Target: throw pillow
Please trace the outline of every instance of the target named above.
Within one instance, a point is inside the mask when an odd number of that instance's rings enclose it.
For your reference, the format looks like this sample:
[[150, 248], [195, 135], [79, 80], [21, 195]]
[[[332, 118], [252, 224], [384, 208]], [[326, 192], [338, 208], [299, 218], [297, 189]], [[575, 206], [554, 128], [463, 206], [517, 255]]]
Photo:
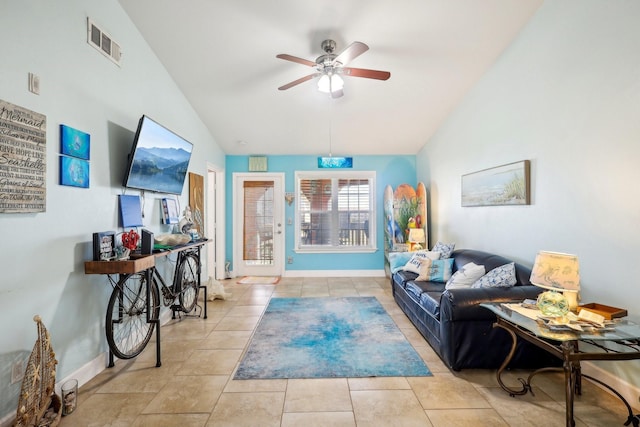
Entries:
[[515, 263], [512, 262], [507, 264], [497, 267], [492, 270], [475, 282], [472, 286], [473, 288], [490, 287], [513, 287], [517, 282], [515, 271]]
[[455, 247], [455, 243], [445, 243], [438, 241], [432, 249], [432, 251], [439, 252], [441, 253], [441, 259], [445, 259], [450, 258], [453, 251]]
[[420, 273], [421, 260], [428, 258], [432, 260], [436, 260], [440, 258], [441, 254], [439, 252], [425, 251], [421, 251], [411, 252], [412, 256], [402, 269], [408, 271], [418, 274]]
[[388, 257], [390, 266], [390, 270], [392, 274], [402, 269], [405, 265], [411, 258], [413, 254], [412, 252], [389, 252]]
[[452, 274], [453, 258], [447, 258], [449, 259], [431, 260], [423, 260], [419, 274], [415, 281], [426, 281], [439, 282], [446, 283]]
[[470, 287], [486, 273], [484, 265], [478, 265], [472, 262], [466, 264], [453, 274], [446, 284], [445, 289], [466, 288]]

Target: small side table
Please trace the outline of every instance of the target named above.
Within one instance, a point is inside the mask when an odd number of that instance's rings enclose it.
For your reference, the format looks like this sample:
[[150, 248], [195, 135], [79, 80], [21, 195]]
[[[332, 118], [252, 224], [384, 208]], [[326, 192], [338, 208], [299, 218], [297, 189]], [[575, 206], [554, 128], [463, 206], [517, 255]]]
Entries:
[[[513, 339], [511, 351], [497, 372], [497, 380], [501, 387], [512, 396], [523, 395], [531, 391], [531, 380], [538, 373], [553, 371], [563, 371], [565, 379], [566, 427], [574, 427], [574, 396], [581, 393], [581, 379], [584, 377], [596, 382], [610, 390], [624, 403], [628, 411], [628, 417], [624, 425], [640, 426], [640, 414], [634, 415], [631, 407], [624, 397], [610, 386], [599, 380], [581, 373], [580, 360], [604, 360], [615, 361], [640, 359], [640, 325], [628, 320], [618, 320], [613, 330], [596, 331], [553, 331], [540, 325], [537, 321], [515, 311], [503, 303], [482, 303], [481, 306], [492, 311], [498, 317], [493, 327], [499, 327], [507, 331]], [[531, 373], [526, 380], [519, 378], [523, 388], [518, 390], [506, 386], [501, 379], [501, 375], [513, 356], [518, 338], [523, 339], [549, 352], [563, 361], [563, 368], [543, 368]]]

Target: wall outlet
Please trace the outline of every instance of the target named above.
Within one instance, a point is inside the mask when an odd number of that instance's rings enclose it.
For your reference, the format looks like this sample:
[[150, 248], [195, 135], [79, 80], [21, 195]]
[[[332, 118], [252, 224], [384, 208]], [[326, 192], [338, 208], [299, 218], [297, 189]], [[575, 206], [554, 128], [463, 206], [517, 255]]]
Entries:
[[40, 80], [39, 76], [33, 73], [28, 73], [28, 83], [29, 91], [37, 95], [41, 94], [40, 93]]
[[293, 257], [291, 256], [290, 255], [287, 259], [287, 263], [289, 264], [293, 264]]
[[23, 378], [25, 373], [24, 360], [22, 359], [20, 360], [15, 362], [13, 366], [12, 365], [11, 378], [11, 384], [14, 384], [18, 382], [22, 381]]

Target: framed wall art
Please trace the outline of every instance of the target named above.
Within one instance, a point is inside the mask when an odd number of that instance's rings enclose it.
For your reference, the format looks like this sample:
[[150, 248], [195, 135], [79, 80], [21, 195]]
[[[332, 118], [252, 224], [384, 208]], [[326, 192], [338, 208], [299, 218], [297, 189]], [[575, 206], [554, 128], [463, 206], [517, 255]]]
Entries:
[[46, 116], [31, 110], [7, 102], [0, 99], [0, 154], [0, 170], [2, 177], [0, 184], [0, 213], [31, 213], [46, 212], [46, 190], [47, 130]]
[[64, 156], [60, 156], [60, 183], [61, 185], [85, 188], [89, 188], [89, 163], [88, 161], [76, 158]]
[[203, 236], [204, 232], [204, 176], [189, 172], [189, 202], [193, 215], [194, 221], [199, 233]]
[[61, 146], [60, 150], [61, 154], [86, 160], [90, 159], [90, 134], [78, 130], [63, 124], [60, 124], [60, 136]]
[[461, 203], [463, 207], [510, 205], [530, 205], [530, 160], [524, 160], [479, 171], [462, 176], [461, 189]]

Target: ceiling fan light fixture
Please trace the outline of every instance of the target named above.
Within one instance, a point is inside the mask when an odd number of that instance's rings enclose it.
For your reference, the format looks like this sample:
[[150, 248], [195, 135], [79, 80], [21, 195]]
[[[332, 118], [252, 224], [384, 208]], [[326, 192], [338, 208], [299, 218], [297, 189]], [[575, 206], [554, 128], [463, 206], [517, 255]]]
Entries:
[[318, 81], [318, 91], [325, 93], [330, 93], [342, 90], [344, 85], [343, 79], [339, 75], [331, 73], [333, 74], [323, 74]]

